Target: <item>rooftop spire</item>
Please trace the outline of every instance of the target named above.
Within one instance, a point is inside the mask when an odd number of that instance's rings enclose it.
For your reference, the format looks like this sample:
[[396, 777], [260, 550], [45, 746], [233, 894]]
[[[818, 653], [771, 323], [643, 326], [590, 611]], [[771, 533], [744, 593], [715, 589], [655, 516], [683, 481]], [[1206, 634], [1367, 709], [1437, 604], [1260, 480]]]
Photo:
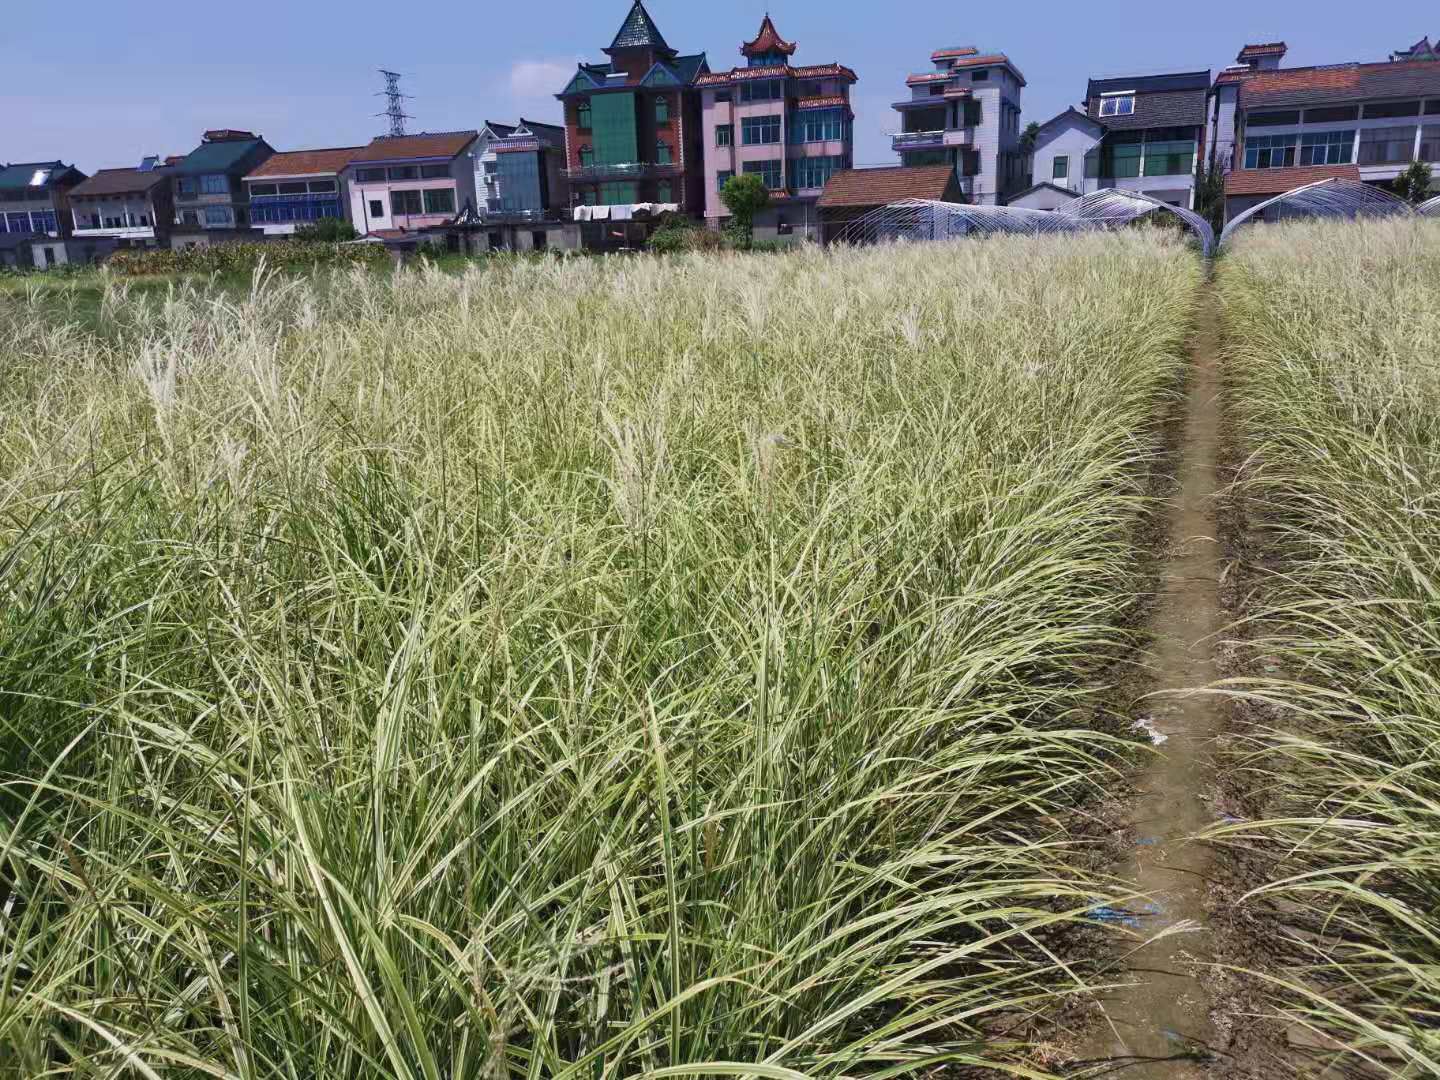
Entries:
[[782, 38], [779, 34], [768, 12], [766, 12], [757, 35], [752, 41], [742, 44], [740, 52], [748, 58], [769, 53], [778, 53], [788, 56], [795, 53], [797, 45]]
[[612, 53], [617, 50], [635, 48], [648, 48], [660, 52], [673, 53], [646, 9], [642, 0], [634, 0], [631, 10], [606, 53]]

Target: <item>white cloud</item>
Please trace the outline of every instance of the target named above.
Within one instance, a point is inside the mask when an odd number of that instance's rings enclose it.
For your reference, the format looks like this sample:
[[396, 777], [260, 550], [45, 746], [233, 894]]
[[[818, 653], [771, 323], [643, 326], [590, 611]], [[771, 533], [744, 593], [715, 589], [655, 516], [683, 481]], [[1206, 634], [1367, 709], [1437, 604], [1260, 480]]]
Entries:
[[510, 93], [517, 99], [551, 98], [563, 88], [575, 72], [575, 63], [558, 60], [520, 60], [512, 65], [509, 78]]

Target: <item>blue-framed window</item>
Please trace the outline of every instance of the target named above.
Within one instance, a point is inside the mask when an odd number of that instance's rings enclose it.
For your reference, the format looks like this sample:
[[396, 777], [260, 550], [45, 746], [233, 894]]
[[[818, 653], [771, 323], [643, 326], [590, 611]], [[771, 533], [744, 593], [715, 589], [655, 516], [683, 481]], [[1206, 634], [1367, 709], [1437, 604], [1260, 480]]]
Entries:
[[797, 189], [810, 189], [823, 188], [833, 174], [845, 167], [845, 160], [842, 156], [792, 157], [790, 164], [790, 173], [792, 186]]
[[1261, 169], [1291, 167], [1295, 166], [1296, 138], [1294, 134], [1284, 135], [1260, 136], [1250, 135], [1245, 138], [1245, 169]]
[[178, 177], [176, 180], [176, 190], [178, 195], [183, 196], [193, 196], [197, 194], [198, 188], [196, 179], [192, 177]]
[[1302, 135], [1299, 164], [1303, 166], [1348, 164], [1352, 162], [1354, 154], [1355, 131], [1351, 129], [1324, 132], [1308, 133]]
[[725, 185], [734, 175], [733, 171], [728, 171], [722, 170], [717, 173], [717, 192], [723, 192]]
[[716, 126], [715, 131], [716, 140], [714, 144], [718, 147], [727, 147], [733, 144], [733, 124], [721, 124]]
[[764, 116], [742, 118], [742, 145], [760, 145], [779, 144], [781, 136], [781, 117], [778, 113]]
[[770, 159], [768, 160], [747, 162], [743, 163], [743, 171], [747, 174], [759, 175], [767, 188], [773, 191], [783, 189], [783, 159]]
[[58, 231], [56, 212], [51, 210], [33, 212], [31, 216], [34, 229], [39, 232], [54, 232]]
[[782, 100], [784, 95], [783, 90], [783, 80], [773, 79], [743, 82], [740, 87], [740, 99], [742, 103], [757, 101]]
[[655, 164], [667, 165], [673, 162], [671, 147], [669, 143], [662, 139], [657, 141], [655, 151]]
[[796, 144], [827, 141], [839, 141], [846, 138], [848, 124], [844, 109], [838, 108], [802, 110], [792, 114], [790, 129], [790, 141]]
[[32, 230], [30, 216], [27, 212], [10, 212], [5, 215], [9, 225], [9, 233], [29, 234]]
[[228, 177], [223, 174], [204, 174], [199, 179], [199, 189], [202, 194], [229, 194], [229, 189]]
[[229, 226], [234, 224], [230, 209], [226, 207], [206, 207], [204, 211], [204, 218], [206, 226], [219, 227]]

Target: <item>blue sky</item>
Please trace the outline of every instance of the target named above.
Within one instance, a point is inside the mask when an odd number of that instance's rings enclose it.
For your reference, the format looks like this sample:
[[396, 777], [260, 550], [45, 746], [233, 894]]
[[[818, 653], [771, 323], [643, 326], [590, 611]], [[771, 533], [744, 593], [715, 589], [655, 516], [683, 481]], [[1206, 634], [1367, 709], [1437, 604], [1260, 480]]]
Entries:
[[[86, 170], [137, 163], [144, 154], [188, 153], [206, 127], [236, 127], [259, 131], [278, 149], [360, 144], [382, 131], [377, 67], [405, 72], [413, 130], [457, 130], [517, 116], [556, 121], [560, 111], [554, 98], [579, 58], [599, 59], [629, 8], [629, 0], [566, 0], [546, 5], [500, 0], [430, 0], [426, 3], [247, 0], [238, 5], [172, 0], [68, 0], [61, 11], [42, 3], [19, 3], [5, 15], [7, 76], [0, 94], [0, 161], [65, 159]], [[1211, 0], [1190, 20], [1154, 5], [1151, 22], [1131, 14], [1137, 7], [1042, 2], [966, 5], [938, 0], [768, 0], [780, 32], [799, 43], [798, 63], [846, 62], [861, 78], [854, 90], [858, 163], [893, 162], [887, 137], [896, 122], [888, 103], [903, 98], [906, 72], [926, 70], [931, 50], [968, 44], [1006, 52], [1026, 75], [1025, 120], [1044, 120], [1082, 97], [1087, 77], [1223, 67], [1246, 41], [1288, 41], [1287, 65], [1385, 59], [1389, 52], [1440, 32], [1440, 10], [1422, 18], [1422, 4], [1368, 4], [1363, 21], [1333, 0]], [[738, 63], [738, 43], [754, 33], [767, 0], [712, 4], [686, 0], [646, 0], [669, 44], [683, 52], [706, 51], [713, 69]]]

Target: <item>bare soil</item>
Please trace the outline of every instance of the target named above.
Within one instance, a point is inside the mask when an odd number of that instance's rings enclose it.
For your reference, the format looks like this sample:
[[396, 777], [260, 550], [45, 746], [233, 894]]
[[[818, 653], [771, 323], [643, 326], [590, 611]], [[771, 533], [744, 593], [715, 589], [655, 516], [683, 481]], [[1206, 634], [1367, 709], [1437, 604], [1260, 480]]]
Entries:
[[1103, 1015], [1078, 1054], [1096, 1075], [1177, 1080], [1215, 1076], [1211, 1068], [1224, 1059], [1223, 1037], [1213, 1016], [1217, 1002], [1211, 990], [1215, 943], [1209, 927], [1212, 851], [1191, 839], [1215, 821], [1215, 742], [1224, 728], [1223, 706], [1204, 690], [1222, 677], [1213, 651], [1226, 621], [1220, 601], [1223, 555], [1219, 542], [1218, 499], [1221, 489], [1222, 386], [1215, 302], [1208, 287], [1197, 315], [1173, 488], [1164, 517], [1163, 559], [1148, 625], [1153, 642], [1145, 679], [1128, 707], [1135, 732], [1154, 741], [1156, 752], [1137, 777], [1127, 825], [1131, 846], [1115, 872], [1146, 899], [1115, 913], [1134, 936], [1135, 943], [1111, 981], [1121, 984], [1100, 998]]

